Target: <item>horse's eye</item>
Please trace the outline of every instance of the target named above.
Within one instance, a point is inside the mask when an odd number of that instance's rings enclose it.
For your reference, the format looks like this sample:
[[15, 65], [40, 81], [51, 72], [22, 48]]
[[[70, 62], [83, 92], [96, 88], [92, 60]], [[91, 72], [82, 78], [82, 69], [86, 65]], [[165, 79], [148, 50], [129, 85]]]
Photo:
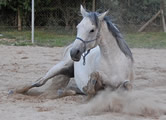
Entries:
[[94, 29], [90, 30], [90, 33], [93, 33], [94, 31]]

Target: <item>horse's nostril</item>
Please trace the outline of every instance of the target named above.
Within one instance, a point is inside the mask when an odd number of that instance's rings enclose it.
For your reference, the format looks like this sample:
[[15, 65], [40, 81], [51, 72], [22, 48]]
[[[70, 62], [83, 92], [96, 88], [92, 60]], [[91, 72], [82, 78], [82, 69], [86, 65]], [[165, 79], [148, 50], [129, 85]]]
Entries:
[[80, 52], [78, 49], [76, 52], [76, 54], [77, 56]]

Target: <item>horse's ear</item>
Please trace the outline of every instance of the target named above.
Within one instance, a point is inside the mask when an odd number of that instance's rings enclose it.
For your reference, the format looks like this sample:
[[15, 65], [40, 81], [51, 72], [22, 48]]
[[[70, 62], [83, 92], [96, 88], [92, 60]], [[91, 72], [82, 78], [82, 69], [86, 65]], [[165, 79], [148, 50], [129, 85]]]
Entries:
[[88, 11], [87, 13], [86, 11], [81, 4], [80, 9], [81, 13], [83, 17], [86, 17], [88, 15]]
[[101, 20], [101, 22], [108, 13], [109, 11], [108, 9], [107, 11], [98, 15], [99, 20]]

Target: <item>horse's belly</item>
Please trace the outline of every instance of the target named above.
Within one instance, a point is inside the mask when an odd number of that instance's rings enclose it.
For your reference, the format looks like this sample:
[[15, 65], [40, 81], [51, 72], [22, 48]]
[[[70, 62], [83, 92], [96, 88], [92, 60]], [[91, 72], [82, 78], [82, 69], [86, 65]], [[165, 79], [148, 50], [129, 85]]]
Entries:
[[84, 93], [83, 88], [85, 86], [86, 86], [90, 78], [90, 74], [95, 71], [96, 63], [97, 63], [100, 50], [99, 47], [95, 47], [95, 49], [94, 47], [86, 57], [85, 65], [83, 65], [83, 60], [82, 56], [79, 62], [74, 62], [74, 77], [77, 85], [80, 90]]

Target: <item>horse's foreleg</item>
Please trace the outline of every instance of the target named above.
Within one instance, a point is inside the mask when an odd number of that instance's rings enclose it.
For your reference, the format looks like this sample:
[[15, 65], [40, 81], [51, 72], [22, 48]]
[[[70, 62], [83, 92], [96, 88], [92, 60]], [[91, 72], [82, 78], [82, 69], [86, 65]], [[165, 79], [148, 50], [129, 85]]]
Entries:
[[[45, 98], [54, 99], [63, 97], [68, 96], [72, 96], [78, 94], [83, 94], [77, 86], [74, 81], [75, 80], [70, 78], [70, 77], [64, 75], [61, 75], [57, 76], [53, 78], [51, 86], [47, 89], [47, 91], [40, 95], [39, 98], [40, 99], [44, 98], [45, 100]], [[69, 82], [70, 80], [70, 84]]]
[[34, 83], [31, 85], [24, 86], [23, 88], [19, 89], [16, 90], [16, 93], [25, 93], [30, 89], [35, 87], [39, 87], [44, 85], [49, 79], [55, 77], [53, 76], [61, 75], [65, 75], [69, 77], [73, 77], [74, 72], [73, 61], [71, 60], [67, 61], [61, 61], [61, 62], [57, 64], [48, 71], [45, 76], [39, 79]]
[[[30, 85], [25, 86], [20, 89], [17, 89], [16, 92], [19, 93], [25, 93], [30, 89], [35, 87], [39, 87], [44, 85], [48, 80], [54, 77], [59, 75], [63, 75], [70, 78], [73, 77], [74, 77], [74, 63], [71, 58], [70, 55], [70, 50], [72, 46], [72, 45], [73, 44], [69, 45], [66, 49], [63, 60], [61, 61], [50, 69], [45, 75], [46, 76], [44, 76], [39, 79], [34, 83]], [[63, 81], [67, 79], [62, 79], [62, 81], [58, 81], [56, 78], [58, 85], [59, 83], [61, 84], [66, 83]], [[68, 84], [68, 81], [67, 82]]]
[[44, 77], [43, 77], [38, 80], [33, 84], [32, 83], [32, 87], [39, 87], [45, 84], [49, 79], [54, 77], [54, 76], [62, 74], [60, 75], [64, 75], [72, 77], [73, 75], [73, 69], [74, 71], [73, 67], [73, 63], [72, 62], [70, 63], [66, 63], [63, 61], [62, 61], [56, 65], [49, 70]]
[[87, 86], [86, 86], [82, 89], [87, 93], [88, 97], [88, 99], [89, 99], [94, 96], [97, 92], [98, 91], [102, 89], [104, 89], [104, 87], [101, 76], [100, 75], [98, 72], [93, 72], [90, 76], [90, 80], [88, 82]]

